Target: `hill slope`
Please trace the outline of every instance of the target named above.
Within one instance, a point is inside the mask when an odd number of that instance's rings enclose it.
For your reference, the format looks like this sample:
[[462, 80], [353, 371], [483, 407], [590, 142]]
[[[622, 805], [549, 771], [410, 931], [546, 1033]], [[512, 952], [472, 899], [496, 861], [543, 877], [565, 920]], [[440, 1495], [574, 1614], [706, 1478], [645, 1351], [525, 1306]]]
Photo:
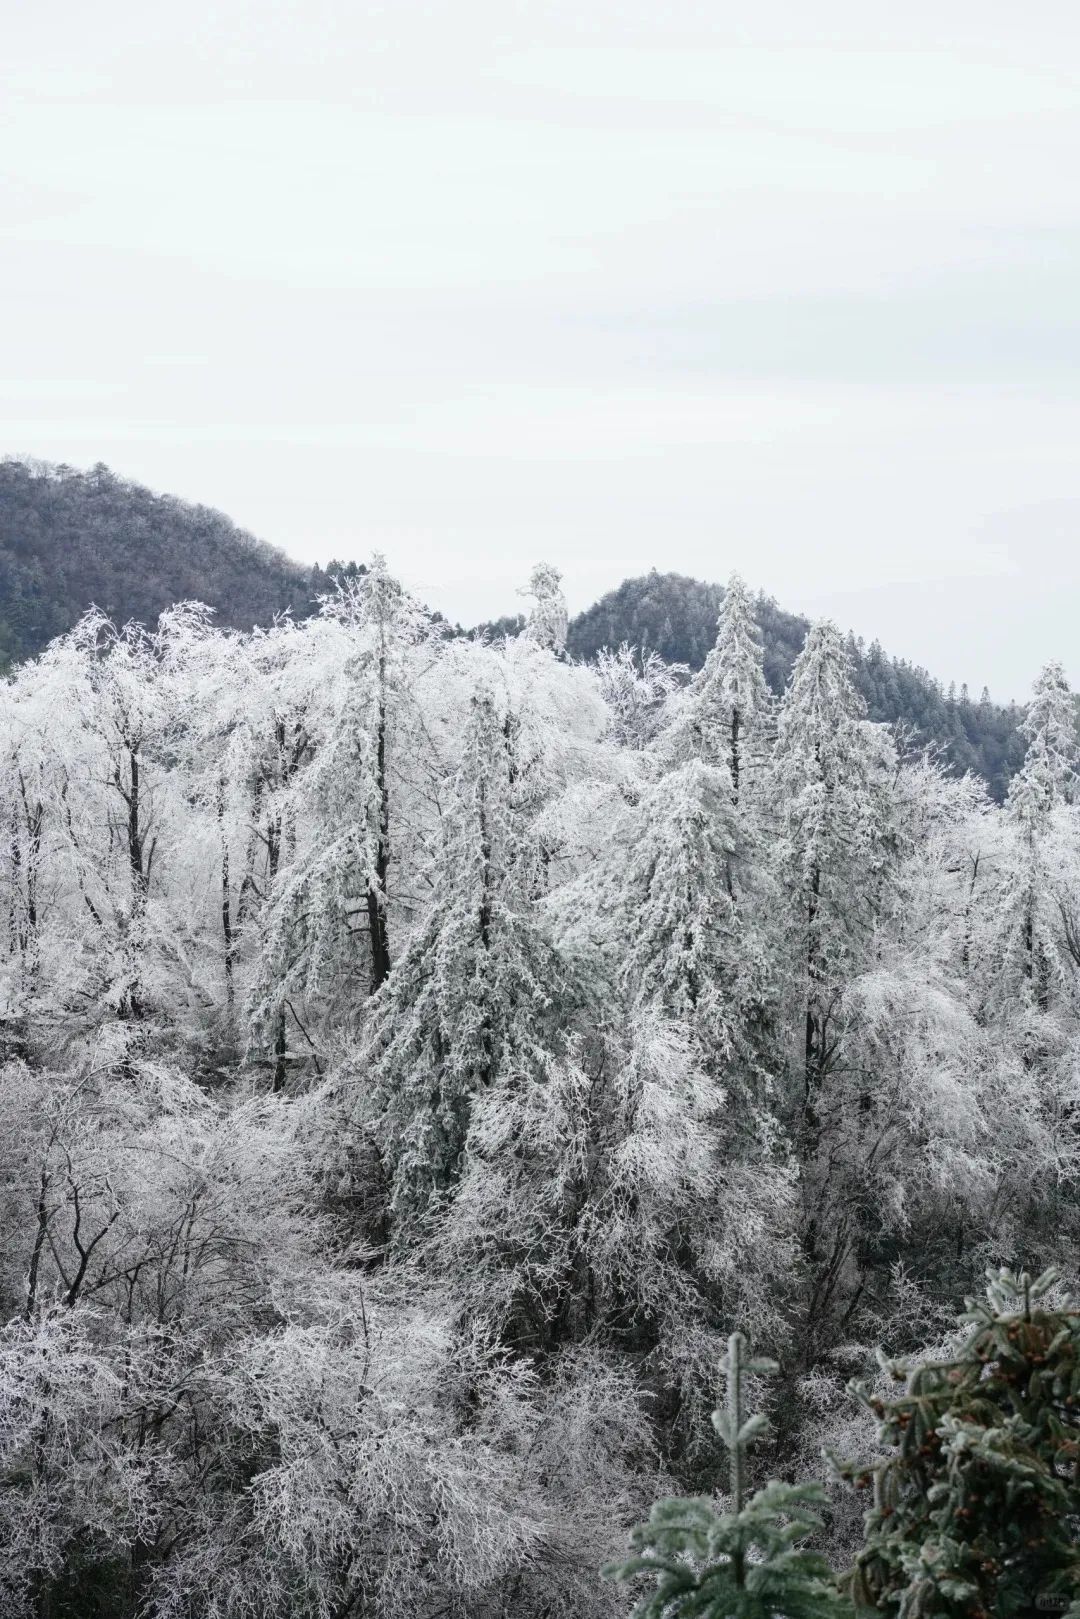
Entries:
[[326, 585], [320, 570], [307, 570], [209, 508], [190, 505], [121, 479], [100, 464], [88, 472], [9, 460], [0, 462], [0, 665], [37, 653], [55, 636], [69, 629], [92, 603], [115, 619], [153, 622], [162, 610], [179, 600], [198, 599], [213, 607], [223, 625], [247, 629], [290, 607], [299, 617], [311, 611], [314, 591]]
[[[941, 744], [950, 767], [960, 774], [969, 769], [985, 778], [995, 799], [1002, 800], [1009, 780], [1024, 758], [1024, 742], [1017, 729], [1020, 714], [1015, 705], [993, 705], [985, 691], [977, 703], [969, 698], [965, 687], [958, 698], [919, 666], [888, 656], [876, 641], [869, 646], [851, 636], [849, 646], [870, 719], [911, 726], [920, 742]], [[623, 643], [658, 652], [664, 659], [699, 668], [713, 642], [723, 588], [674, 573], [653, 573], [626, 580], [570, 623], [567, 648], [578, 658], [592, 658], [603, 647]], [[782, 611], [771, 597], [759, 595], [757, 609], [764, 640], [766, 677], [773, 692], [781, 693], [808, 629], [808, 619]]]
[[[297, 618], [308, 616], [333, 573], [354, 571], [354, 564], [304, 568], [210, 508], [191, 505], [120, 478], [101, 464], [85, 473], [68, 467], [0, 460], [0, 667], [35, 654], [95, 604], [115, 619], [149, 622], [177, 600], [198, 599], [214, 608], [222, 625], [247, 629], [289, 609]], [[921, 740], [941, 743], [953, 768], [982, 774], [999, 800], [1024, 754], [1015, 709], [948, 695], [925, 671], [853, 640], [850, 645], [871, 718], [913, 726]], [[698, 669], [713, 642], [723, 588], [679, 575], [655, 572], [625, 581], [571, 621], [568, 644], [572, 655], [587, 659], [624, 641]], [[773, 599], [760, 595], [757, 610], [763, 632], [766, 676], [773, 691], [781, 691], [806, 634], [807, 620], [782, 611]], [[512, 633], [521, 620], [509, 617], [483, 629]]]

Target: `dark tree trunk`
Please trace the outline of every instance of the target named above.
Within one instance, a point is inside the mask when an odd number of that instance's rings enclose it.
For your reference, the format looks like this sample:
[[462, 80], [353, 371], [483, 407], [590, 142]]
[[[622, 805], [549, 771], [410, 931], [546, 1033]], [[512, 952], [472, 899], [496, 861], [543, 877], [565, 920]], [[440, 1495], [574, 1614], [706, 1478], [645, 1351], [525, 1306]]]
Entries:
[[272, 1091], [279, 1094], [284, 1088], [287, 1074], [286, 1015], [284, 1004], [277, 1013], [275, 1029], [274, 1048], [274, 1066], [272, 1084]]
[[[375, 881], [368, 886], [367, 901], [371, 963], [371, 992], [376, 993], [390, 972], [390, 958], [386, 906], [387, 881], [389, 865], [389, 794], [386, 767], [386, 713], [384, 700], [380, 698], [377, 744], [376, 789], [378, 797]], [[381, 670], [380, 679], [385, 677]]]
[[819, 998], [821, 976], [820, 949], [817, 933], [817, 921], [820, 905], [821, 869], [815, 868], [812, 878], [807, 912], [808, 928], [807, 957], [807, 994], [805, 1036], [805, 1095], [808, 1103], [821, 1077], [822, 1062], [821, 1013]]
[[221, 915], [224, 950], [224, 969], [227, 1015], [231, 1031], [234, 1019], [234, 971], [235, 937], [233, 927], [231, 893], [229, 848], [224, 823], [224, 781], [218, 798], [218, 813], [221, 841]]

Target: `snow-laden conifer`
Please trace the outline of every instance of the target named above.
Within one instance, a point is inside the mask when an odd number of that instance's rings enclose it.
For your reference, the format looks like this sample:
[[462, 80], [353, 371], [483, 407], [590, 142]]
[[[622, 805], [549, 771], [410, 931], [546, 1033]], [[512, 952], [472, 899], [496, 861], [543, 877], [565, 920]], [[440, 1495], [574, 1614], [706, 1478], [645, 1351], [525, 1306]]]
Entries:
[[1067, 992], [1076, 961], [1070, 946], [1074, 913], [1072, 894], [1078, 851], [1074, 826], [1066, 808], [1074, 798], [1078, 749], [1075, 700], [1059, 663], [1051, 661], [1038, 675], [1021, 729], [1028, 743], [1023, 765], [1010, 785], [1005, 814], [1005, 839], [996, 874], [997, 905], [993, 936], [986, 941], [994, 959], [985, 964], [996, 981], [997, 993], [1010, 1005], [1026, 1002], [1045, 1013], [1053, 996]]
[[750, 991], [747, 969], [753, 966], [754, 941], [744, 930], [729, 887], [730, 871], [738, 850], [738, 831], [727, 772], [694, 760], [666, 774], [641, 798], [624, 848], [618, 850], [608, 903], [620, 959], [617, 975], [632, 1006], [656, 1008], [693, 1029], [710, 1061], [721, 1062], [731, 1055], [739, 1039], [743, 997]]
[[567, 604], [562, 589], [562, 573], [551, 564], [542, 561], [533, 568], [528, 585], [522, 593], [533, 599], [528, 616], [525, 633], [528, 638], [552, 652], [561, 654], [565, 648], [568, 624]]
[[545, 1074], [559, 1040], [568, 990], [535, 902], [537, 850], [513, 801], [519, 766], [515, 715], [498, 707], [492, 694], [481, 690], [473, 699], [461, 761], [444, 821], [443, 841], [428, 876], [430, 897], [414, 934], [375, 1002], [358, 1069], [374, 1110], [376, 1138], [389, 1169], [392, 1219], [403, 1236], [443, 1197], [459, 1175], [474, 1102], [505, 1076]]
[[[290, 864], [277, 875], [263, 928], [263, 947], [253, 1007], [254, 1036], [279, 1050], [285, 1042], [299, 1062], [327, 1048], [328, 1022], [359, 1018], [365, 998], [385, 981], [391, 962], [390, 877], [398, 842], [393, 809], [418, 725], [413, 693], [429, 632], [428, 619], [377, 558], [357, 579], [343, 581], [325, 603], [321, 673], [327, 689], [319, 695], [319, 708], [305, 717], [310, 750], [288, 773], [281, 815], [291, 844]], [[285, 1075], [279, 1055], [275, 1071], [279, 1082]]]
[[860, 959], [882, 901], [881, 883], [888, 839], [888, 786], [896, 757], [884, 729], [866, 723], [864, 704], [855, 687], [850, 658], [836, 625], [824, 620], [811, 628], [780, 709], [772, 772], [781, 843], [781, 878], [793, 908], [790, 934], [796, 953], [795, 975], [802, 981], [795, 1005], [795, 1020], [801, 1034], [803, 1080], [808, 1098], [826, 1076], [835, 1053], [835, 1017], [844, 977]]
[[717, 636], [702, 668], [690, 684], [678, 717], [663, 745], [665, 752], [676, 759], [695, 758], [728, 773], [731, 796], [737, 801], [757, 775], [763, 758], [763, 734], [770, 701], [763, 673], [763, 646], [750, 595], [742, 578], [733, 572], [726, 587], [717, 624]]

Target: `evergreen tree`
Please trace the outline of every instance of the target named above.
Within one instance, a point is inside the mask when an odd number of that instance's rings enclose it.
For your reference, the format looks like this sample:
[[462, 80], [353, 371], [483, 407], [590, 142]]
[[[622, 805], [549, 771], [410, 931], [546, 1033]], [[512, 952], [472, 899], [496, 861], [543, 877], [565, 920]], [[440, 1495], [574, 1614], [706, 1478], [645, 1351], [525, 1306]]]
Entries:
[[[286, 1006], [298, 1022], [297, 1007], [358, 1006], [385, 981], [390, 969], [389, 874], [397, 848], [391, 824], [392, 789], [410, 728], [412, 655], [428, 629], [425, 616], [376, 555], [370, 568], [352, 577], [341, 577], [323, 607], [323, 665], [330, 692], [321, 701], [320, 733], [308, 763], [303, 754], [284, 771], [282, 785], [290, 788], [283, 811], [287, 827], [304, 829], [290, 869], [276, 889], [265, 927], [263, 981], [255, 1008], [256, 1030], [279, 1026]], [[305, 735], [316, 719], [310, 711], [305, 717]]]
[[649, 1010], [680, 1022], [692, 1035], [700, 1058], [714, 1073], [722, 1068], [745, 1084], [759, 1056], [760, 1035], [772, 1012], [768, 968], [754, 914], [752, 882], [757, 874], [741, 868], [746, 855], [740, 824], [746, 820], [732, 803], [728, 770], [692, 760], [667, 774], [643, 794], [630, 819], [628, 841], [615, 847], [604, 894], [603, 925], [620, 990], [635, 1011]]
[[713, 1423], [730, 1455], [730, 1510], [719, 1513], [708, 1499], [668, 1499], [654, 1505], [648, 1522], [631, 1531], [635, 1556], [604, 1570], [606, 1577], [627, 1581], [646, 1574], [655, 1580], [655, 1589], [643, 1596], [633, 1611], [633, 1619], [838, 1619], [844, 1610], [824, 1558], [802, 1545], [821, 1525], [813, 1509], [826, 1503], [825, 1493], [818, 1484], [791, 1484], [772, 1481], [747, 1498], [747, 1454], [751, 1443], [768, 1429], [763, 1414], [746, 1415], [743, 1378], [778, 1371], [775, 1361], [749, 1357], [744, 1336], [734, 1333], [721, 1365], [727, 1395], [724, 1407], [713, 1413]]
[[785, 881], [799, 917], [805, 994], [798, 1015], [804, 1027], [803, 1067], [806, 1103], [809, 1109], [836, 1056], [835, 1023], [838, 995], [874, 919], [886, 832], [887, 796], [883, 790], [895, 758], [884, 729], [865, 722], [865, 705], [854, 685], [851, 661], [836, 626], [827, 620], [813, 626], [796, 664], [781, 708], [774, 757], [774, 775], [786, 832]]
[[1017, 996], [1044, 1011], [1048, 1010], [1054, 978], [1059, 976], [1061, 898], [1054, 872], [1063, 869], [1062, 850], [1050, 849], [1062, 809], [1073, 800], [1078, 751], [1075, 702], [1059, 662], [1049, 662], [1037, 678], [1021, 730], [1028, 743], [1024, 763], [1010, 785], [1006, 806], [1006, 829], [1011, 834], [1002, 858], [998, 891], [999, 907], [994, 937], [987, 941], [992, 960], [991, 977], [999, 996], [1009, 1005]]
[[539, 562], [533, 569], [528, 586], [522, 593], [533, 597], [533, 605], [529, 613], [524, 633], [531, 639], [550, 650], [562, 654], [566, 644], [568, 619], [566, 601], [561, 588], [562, 575], [553, 565]]
[[737, 802], [745, 786], [747, 768], [756, 762], [754, 755], [755, 733], [766, 715], [769, 701], [763, 670], [764, 656], [761, 635], [746, 585], [738, 574], [732, 574], [724, 595], [717, 624], [716, 642], [691, 685], [681, 713], [667, 740], [667, 750], [677, 758], [697, 758], [728, 773], [732, 798]]
[[474, 1099], [507, 1073], [519, 1076], [547, 1066], [567, 997], [556, 957], [540, 925], [534, 900], [536, 852], [522, 826], [512, 793], [517, 774], [516, 729], [512, 714], [500, 714], [489, 692], [474, 697], [452, 804], [446, 816], [444, 841], [431, 873], [432, 896], [418, 927], [375, 1001], [361, 1057], [374, 1082], [371, 1099], [377, 1111], [375, 1133], [392, 1182], [391, 1208], [401, 1233], [409, 1233], [459, 1176]]
[[1049, 1271], [1037, 1280], [1003, 1271], [991, 1275], [985, 1301], [967, 1300], [968, 1337], [953, 1354], [908, 1368], [882, 1358], [887, 1372], [908, 1385], [901, 1396], [886, 1401], [859, 1384], [854, 1391], [880, 1421], [880, 1438], [892, 1453], [868, 1467], [842, 1463], [841, 1472], [861, 1489], [873, 1487], [874, 1504], [866, 1519], [866, 1541], [849, 1578], [856, 1606], [886, 1615], [949, 1619], [1005, 1619], [1041, 1611], [1080, 1613], [1080, 1556], [1075, 1527], [1080, 1515], [1080, 1311], [1047, 1300], [1057, 1272]]
[[865, 720], [864, 704], [854, 685], [851, 658], [835, 625], [825, 622], [812, 627], [781, 708], [773, 757], [773, 802], [782, 834], [775, 847], [776, 876], [786, 902], [772, 922], [786, 998], [789, 1127], [800, 1160], [803, 1207], [802, 1242], [807, 1263], [804, 1332], [799, 1348], [809, 1366], [864, 1290], [857, 1271], [879, 1211], [855, 1191], [863, 1176], [864, 1143], [859, 1137], [868, 1106], [849, 1027], [852, 986], [875, 959], [875, 931], [888, 917], [895, 751], [886, 730]]
[[1076, 705], [1060, 662], [1053, 660], [1045, 665], [1036, 680], [1024, 720], [1019, 728], [1028, 745], [1022, 768], [1010, 787], [1008, 807], [1020, 819], [1044, 816], [1061, 803], [1071, 801], [1076, 783], [1078, 752]]

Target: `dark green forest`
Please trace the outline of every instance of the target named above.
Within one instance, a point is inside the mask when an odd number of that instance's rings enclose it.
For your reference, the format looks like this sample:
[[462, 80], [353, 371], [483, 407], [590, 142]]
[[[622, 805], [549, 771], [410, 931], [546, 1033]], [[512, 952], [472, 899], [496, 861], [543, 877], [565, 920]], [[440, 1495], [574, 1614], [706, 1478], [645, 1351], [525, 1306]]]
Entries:
[[100, 464], [88, 471], [8, 459], [0, 462], [0, 661], [10, 663], [38, 654], [52, 638], [69, 630], [92, 604], [121, 624], [131, 619], [152, 624], [163, 609], [177, 601], [196, 599], [212, 606], [221, 625], [246, 630], [284, 611], [307, 617], [326, 579], [244, 531], [219, 512], [162, 495], [121, 478]]
[[[357, 572], [356, 563], [303, 567], [212, 509], [155, 493], [99, 465], [88, 471], [6, 459], [0, 463], [0, 669], [39, 653], [50, 640], [70, 629], [91, 604], [119, 623], [131, 620], [152, 623], [163, 609], [180, 600], [201, 600], [214, 609], [220, 625], [241, 630], [269, 622], [284, 612], [299, 620], [309, 617], [333, 576]], [[937, 744], [951, 770], [982, 775], [998, 802], [1023, 758], [1018, 709], [945, 689], [924, 670], [851, 637], [848, 645], [871, 720], [900, 724], [915, 745]], [[621, 642], [697, 671], [713, 642], [724, 589], [683, 575], [654, 572], [622, 583], [571, 621], [567, 651], [585, 661]], [[806, 636], [808, 620], [783, 611], [772, 598], [759, 594], [755, 610], [763, 633], [766, 678], [773, 693], [781, 693]], [[477, 628], [492, 634], [514, 633], [524, 621], [508, 616]], [[717, 572], [726, 571], [730, 559], [718, 558]]]
[[[993, 704], [985, 688], [977, 701], [971, 698], [965, 685], [958, 694], [906, 660], [889, 656], [876, 640], [869, 645], [850, 635], [846, 646], [854, 664], [855, 678], [871, 720], [900, 725], [914, 745], [937, 744], [950, 768], [960, 775], [969, 769], [985, 779], [995, 800], [1002, 802], [1009, 781], [1024, 759], [1024, 742], [1017, 729], [1022, 714], [1015, 704]], [[655, 572], [627, 580], [570, 622], [567, 646], [573, 656], [588, 660], [603, 647], [625, 643], [696, 671], [701, 668], [714, 641], [716, 621], [724, 594], [723, 587], [674, 573]], [[783, 611], [772, 597], [758, 594], [755, 611], [764, 639], [764, 675], [773, 694], [782, 694], [809, 627], [808, 619]]]

